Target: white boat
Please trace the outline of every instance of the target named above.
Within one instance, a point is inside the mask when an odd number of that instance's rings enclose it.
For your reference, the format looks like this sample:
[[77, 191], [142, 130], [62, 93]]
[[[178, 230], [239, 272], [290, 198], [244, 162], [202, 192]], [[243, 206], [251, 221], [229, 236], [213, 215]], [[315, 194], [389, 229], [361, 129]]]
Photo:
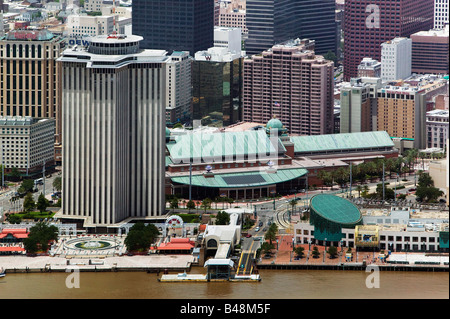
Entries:
[[0, 268], [0, 278], [2, 278], [6, 276], [6, 274], [3, 268]]

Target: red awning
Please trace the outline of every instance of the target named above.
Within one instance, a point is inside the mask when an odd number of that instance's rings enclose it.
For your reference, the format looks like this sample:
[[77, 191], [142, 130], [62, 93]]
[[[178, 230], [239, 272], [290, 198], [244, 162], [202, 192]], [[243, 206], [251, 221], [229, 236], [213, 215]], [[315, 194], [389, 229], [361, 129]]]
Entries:
[[0, 247], [0, 252], [16, 252], [20, 251], [21, 252], [25, 251], [25, 249], [21, 247], [17, 247], [13, 246], [14, 247]]

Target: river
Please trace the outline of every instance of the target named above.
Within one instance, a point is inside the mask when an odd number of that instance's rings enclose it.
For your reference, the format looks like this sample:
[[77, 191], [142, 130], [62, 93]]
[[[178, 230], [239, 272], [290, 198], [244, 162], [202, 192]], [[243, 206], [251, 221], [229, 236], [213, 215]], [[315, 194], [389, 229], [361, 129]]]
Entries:
[[[158, 281], [156, 273], [136, 272], [83, 272], [79, 273], [78, 281], [68, 278], [73, 274], [65, 273], [8, 273], [6, 277], [0, 279], [0, 299], [154, 299], [298, 299], [449, 299], [449, 272], [391, 272], [387, 271], [379, 272], [379, 288], [367, 288], [366, 283], [372, 275], [363, 271], [294, 270], [259, 270], [262, 280], [258, 282], [231, 282], [163, 283]], [[190, 273], [204, 273], [204, 268], [193, 267]], [[80, 286], [71, 288], [66, 287], [66, 280], [70, 284]]]

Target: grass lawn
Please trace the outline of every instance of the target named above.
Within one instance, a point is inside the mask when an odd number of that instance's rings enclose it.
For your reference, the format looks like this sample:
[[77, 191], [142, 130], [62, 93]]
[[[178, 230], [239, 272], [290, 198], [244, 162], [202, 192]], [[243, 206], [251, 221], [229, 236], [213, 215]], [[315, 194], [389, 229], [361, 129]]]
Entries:
[[51, 218], [56, 214], [53, 212], [47, 211], [42, 213], [38, 211], [33, 211], [35, 212], [26, 212], [18, 213], [16, 214], [24, 219], [40, 219]]

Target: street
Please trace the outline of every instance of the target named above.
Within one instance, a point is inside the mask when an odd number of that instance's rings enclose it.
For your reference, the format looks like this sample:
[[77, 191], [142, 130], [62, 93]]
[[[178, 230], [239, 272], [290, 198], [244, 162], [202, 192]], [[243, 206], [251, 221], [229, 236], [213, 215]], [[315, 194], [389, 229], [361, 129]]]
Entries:
[[[12, 198], [17, 191], [20, 186], [21, 182], [17, 182], [19, 183], [14, 183], [14, 186], [11, 186], [7, 189], [1, 191], [0, 196], [0, 221], [3, 217], [3, 213], [17, 211], [17, 212], [22, 210], [22, 207], [24, 198], [20, 198], [15, 201], [11, 201]], [[44, 192], [45, 187], [45, 195], [47, 199], [51, 200], [51, 196], [55, 191], [53, 187], [53, 182], [56, 176], [61, 176], [61, 172], [62, 171], [58, 170], [50, 175], [52, 177], [46, 177], [44, 185], [37, 185], [38, 191], [33, 193], [33, 197], [36, 202], [40, 194]]]

